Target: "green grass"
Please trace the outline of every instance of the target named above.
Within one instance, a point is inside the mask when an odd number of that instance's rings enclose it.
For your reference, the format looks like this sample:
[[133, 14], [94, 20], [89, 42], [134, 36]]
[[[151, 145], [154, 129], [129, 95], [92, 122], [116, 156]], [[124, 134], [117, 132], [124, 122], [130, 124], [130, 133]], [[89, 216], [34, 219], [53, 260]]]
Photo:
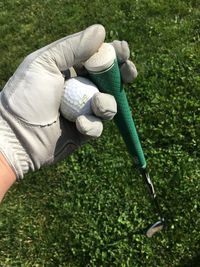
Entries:
[[132, 0], [95, 1], [61, 0], [57, 1], [27, 0], [8, 0], [0, 3], [0, 48], [1, 52], [0, 73], [0, 87], [2, 88], [25, 56], [29, 53], [61, 37], [81, 30], [94, 23], [103, 23], [107, 32], [106, 40], [123, 39], [129, 42], [132, 53], [132, 58], [136, 64], [139, 74], [137, 80], [126, 88], [127, 93], [150, 170], [168, 225], [165, 231], [151, 239], [132, 233], [157, 219], [142, 180], [137, 170], [135, 170], [113, 122], [106, 123], [104, 132], [101, 138], [88, 144], [69, 158], [59, 164], [25, 176], [24, 180], [9, 191], [0, 208], [0, 266], [17, 267], [65, 266], [70, 267], [100, 266], [117, 267], [198, 267], [200, 260], [200, 144], [200, 107], [199, 103], [200, 91], [200, 48], [200, 13], [198, 1], [186, 0], [169, 1], [159, 0], [140, 1]]

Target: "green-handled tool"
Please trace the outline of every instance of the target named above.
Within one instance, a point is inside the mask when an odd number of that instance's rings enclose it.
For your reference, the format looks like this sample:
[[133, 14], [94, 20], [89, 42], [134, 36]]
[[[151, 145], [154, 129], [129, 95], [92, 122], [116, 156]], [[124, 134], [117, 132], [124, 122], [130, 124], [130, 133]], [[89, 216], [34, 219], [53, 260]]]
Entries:
[[141, 173], [144, 178], [155, 204], [155, 206], [160, 217], [159, 221], [151, 225], [145, 232], [148, 237], [150, 237], [154, 234], [162, 229], [164, 225], [164, 220], [162, 216], [153, 185], [150, 179], [145, 158], [132, 115], [125, 92], [123, 88], [119, 67], [117, 62], [116, 55], [114, 48], [111, 44], [103, 43], [98, 52], [94, 54], [91, 58], [87, 60], [84, 64], [89, 73], [90, 78], [97, 86], [100, 91], [106, 93], [110, 94], [114, 96], [117, 103], [117, 113], [114, 120], [121, 134], [129, 152], [135, 163], [139, 169]]

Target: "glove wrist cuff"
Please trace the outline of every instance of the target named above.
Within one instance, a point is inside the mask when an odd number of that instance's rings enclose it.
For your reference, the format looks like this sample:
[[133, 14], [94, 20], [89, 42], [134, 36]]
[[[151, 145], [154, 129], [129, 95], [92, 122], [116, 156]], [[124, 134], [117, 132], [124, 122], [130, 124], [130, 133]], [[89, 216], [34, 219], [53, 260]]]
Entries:
[[1, 152], [16, 175], [16, 178], [19, 179], [23, 178], [23, 175], [28, 172], [29, 168], [28, 160], [28, 156], [9, 125], [3, 118], [1, 112], [0, 115], [0, 152]]

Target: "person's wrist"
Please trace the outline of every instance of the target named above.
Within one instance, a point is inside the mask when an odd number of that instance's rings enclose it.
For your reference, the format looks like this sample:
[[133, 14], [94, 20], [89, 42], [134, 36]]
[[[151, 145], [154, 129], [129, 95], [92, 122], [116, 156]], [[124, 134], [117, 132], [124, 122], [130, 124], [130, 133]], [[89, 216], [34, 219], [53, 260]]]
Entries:
[[13, 177], [11, 178], [16, 179], [16, 176], [14, 171], [10, 165], [9, 164], [4, 155], [0, 152], [0, 178], [4, 172], [4, 174], [6, 173], [7, 175], [5, 176]]
[[6, 159], [3, 155], [4, 154], [0, 153], [0, 203], [5, 194], [12, 185], [16, 180], [16, 176], [15, 173], [11, 167], [8, 163]]

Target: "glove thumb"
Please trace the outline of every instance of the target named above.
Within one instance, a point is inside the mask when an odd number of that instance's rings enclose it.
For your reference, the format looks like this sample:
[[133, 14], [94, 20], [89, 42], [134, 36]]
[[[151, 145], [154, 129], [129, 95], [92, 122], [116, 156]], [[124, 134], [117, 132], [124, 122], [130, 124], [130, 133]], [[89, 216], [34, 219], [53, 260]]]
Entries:
[[47, 62], [49, 62], [49, 66], [52, 66], [52, 62], [54, 66], [56, 65], [61, 72], [77, 64], [79, 64], [85, 61], [90, 57], [96, 52], [97, 52], [99, 48], [104, 41], [105, 37], [105, 30], [103, 26], [99, 24], [95, 24], [78, 33], [65, 37], [45, 47], [43, 52], [41, 56]]

